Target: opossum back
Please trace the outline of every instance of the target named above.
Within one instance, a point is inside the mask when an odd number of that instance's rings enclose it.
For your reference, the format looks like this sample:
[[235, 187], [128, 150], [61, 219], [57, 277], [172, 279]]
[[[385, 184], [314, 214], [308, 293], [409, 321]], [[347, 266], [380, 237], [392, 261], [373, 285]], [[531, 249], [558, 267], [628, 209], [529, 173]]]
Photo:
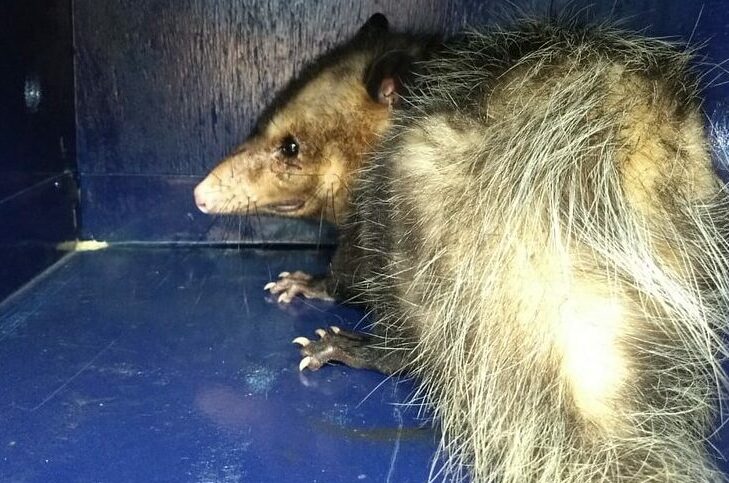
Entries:
[[356, 198], [360, 226], [358, 243], [367, 248], [366, 288], [386, 334], [406, 339], [413, 351], [413, 368], [423, 380], [423, 392], [442, 420], [445, 445], [455, 467], [464, 462], [482, 481], [588, 481], [598, 478], [669, 479], [673, 481], [704, 481], [718, 477], [702, 446], [723, 375], [719, 366], [727, 307], [727, 243], [714, 218], [727, 201], [712, 170], [698, 107], [696, 82], [689, 68], [690, 57], [669, 45], [605, 29], [563, 29], [549, 25], [528, 24], [510, 32], [472, 33], [453, 43], [450, 53], [427, 63], [409, 108], [397, 117], [389, 139], [362, 180]]

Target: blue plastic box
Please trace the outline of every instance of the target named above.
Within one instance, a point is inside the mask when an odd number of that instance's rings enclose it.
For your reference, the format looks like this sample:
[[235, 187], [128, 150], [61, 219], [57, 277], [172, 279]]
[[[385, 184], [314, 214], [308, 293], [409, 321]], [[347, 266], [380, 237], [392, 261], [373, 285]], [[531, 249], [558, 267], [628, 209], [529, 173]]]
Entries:
[[[202, 176], [249, 133], [257, 115], [280, 87], [309, 60], [350, 35], [375, 11], [384, 12], [396, 28], [447, 31], [493, 21], [507, 3], [458, 0], [323, 0], [303, 3], [284, 0], [4, 0], [0, 5], [0, 296], [0, 425], [0, 482], [353, 482], [358, 481], [423, 482], [439, 437], [419, 408], [402, 405], [413, 392], [413, 382], [331, 365], [315, 373], [298, 373], [299, 355], [290, 340], [331, 323], [349, 328], [364, 324], [361, 311], [332, 304], [298, 300], [289, 306], [279, 306], [261, 288], [282, 270], [295, 268], [323, 273], [335, 241], [332, 227], [306, 221], [284, 221], [271, 218], [206, 217], [195, 209], [191, 191]], [[670, 36], [700, 44], [709, 64], [729, 59], [729, 3], [721, 1], [618, 0], [587, 7], [596, 18], [613, 18], [651, 35]], [[719, 164], [726, 146], [728, 80], [723, 67], [713, 68], [705, 105]], [[541, 11], [577, 10], [590, 2], [537, 2]], [[108, 242], [111, 247], [96, 251], [71, 251], [74, 239]], [[717, 447], [724, 452], [727, 443], [717, 436]]]

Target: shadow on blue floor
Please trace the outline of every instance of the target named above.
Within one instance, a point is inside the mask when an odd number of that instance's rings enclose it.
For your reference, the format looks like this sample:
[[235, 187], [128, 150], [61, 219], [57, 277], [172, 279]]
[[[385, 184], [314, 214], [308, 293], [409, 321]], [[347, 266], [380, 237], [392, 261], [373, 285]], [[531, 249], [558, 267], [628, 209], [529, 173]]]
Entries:
[[282, 270], [301, 269], [322, 273], [327, 265], [325, 252], [201, 249], [113, 249], [71, 255], [29, 287], [0, 306], [0, 480], [30, 482], [72, 481], [135, 482], [167, 481], [184, 482], [349, 482], [362, 481], [421, 482], [427, 479], [430, 458], [438, 440], [428, 421], [417, 418], [417, 408], [400, 405], [413, 392], [411, 383], [386, 379], [379, 374], [329, 365], [318, 372], [301, 374], [297, 370], [299, 355], [291, 340], [298, 335], [312, 335], [315, 328], [333, 323], [352, 328], [362, 315], [353, 309], [301, 300], [282, 308], [261, 289]]

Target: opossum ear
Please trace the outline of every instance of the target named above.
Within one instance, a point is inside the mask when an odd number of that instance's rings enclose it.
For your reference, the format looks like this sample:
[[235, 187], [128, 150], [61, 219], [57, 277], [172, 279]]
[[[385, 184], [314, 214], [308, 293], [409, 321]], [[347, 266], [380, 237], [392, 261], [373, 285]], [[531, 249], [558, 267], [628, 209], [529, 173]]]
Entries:
[[397, 104], [399, 100], [398, 89], [397, 83], [395, 79], [391, 77], [387, 77], [382, 80], [380, 86], [377, 99], [379, 103], [387, 105], [391, 107]]
[[365, 82], [368, 92], [372, 99], [380, 103], [390, 106], [397, 105], [403, 94], [405, 83], [412, 74], [414, 58], [404, 51], [394, 51], [387, 53], [375, 60], [366, 73]]
[[382, 34], [387, 32], [389, 28], [389, 22], [383, 13], [376, 13], [371, 16], [363, 26], [358, 30], [357, 36], [373, 36], [378, 34]]

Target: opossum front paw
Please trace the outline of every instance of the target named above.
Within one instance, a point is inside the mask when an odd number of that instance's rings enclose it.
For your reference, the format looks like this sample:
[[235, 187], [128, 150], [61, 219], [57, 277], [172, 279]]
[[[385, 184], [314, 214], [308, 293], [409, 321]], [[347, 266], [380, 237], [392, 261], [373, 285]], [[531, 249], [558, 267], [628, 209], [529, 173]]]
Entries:
[[386, 347], [383, 343], [383, 339], [365, 333], [347, 331], [334, 326], [324, 329], [316, 329], [319, 340], [311, 340], [305, 337], [298, 337], [292, 341], [301, 347], [300, 352], [303, 357], [299, 365], [299, 370], [308, 369], [314, 371], [331, 362], [339, 362], [353, 368], [375, 370], [387, 374], [393, 374], [403, 370], [405, 363], [405, 352]]
[[304, 272], [298, 271], [292, 273], [286, 272], [279, 273], [279, 280], [275, 282], [270, 282], [264, 286], [264, 290], [270, 291], [271, 294], [278, 295], [277, 301], [281, 303], [289, 303], [298, 295], [302, 295], [309, 299], [318, 299], [328, 301], [334, 300], [328, 293], [326, 289], [326, 283], [324, 278], [314, 277]]
[[329, 362], [341, 362], [352, 367], [362, 367], [362, 361], [359, 360], [357, 352], [368, 345], [369, 339], [367, 335], [343, 330], [336, 326], [332, 326], [326, 329], [318, 329], [314, 332], [319, 336], [319, 340], [311, 340], [305, 337], [298, 337], [291, 342], [301, 347], [300, 352], [303, 357], [299, 365], [299, 370], [309, 369], [313, 371], [317, 370]]

